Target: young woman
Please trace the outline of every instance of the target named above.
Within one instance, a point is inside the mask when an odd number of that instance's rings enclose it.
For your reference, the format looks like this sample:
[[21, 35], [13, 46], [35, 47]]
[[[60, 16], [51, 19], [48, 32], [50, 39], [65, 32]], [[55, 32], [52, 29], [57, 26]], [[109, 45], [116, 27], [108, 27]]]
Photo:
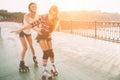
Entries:
[[54, 61], [54, 52], [52, 46], [51, 36], [52, 32], [58, 29], [59, 28], [60, 30], [59, 23], [60, 23], [59, 18], [59, 11], [57, 6], [53, 6], [49, 9], [49, 13], [48, 14], [39, 16], [39, 18], [35, 21], [34, 21], [26, 26], [18, 30], [12, 32], [18, 33], [17, 34], [21, 32], [21, 31], [26, 29], [33, 28], [38, 25], [42, 28], [38, 31], [37, 30], [38, 34], [36, 38], [37, 40], [37, 41], [41, 47], [43, 51], [43, 56], [42, 61], [43, 67], [43, 77], [45, 77], [44, 74], [45, 74], [47, 73], [48, 75], [48, 70], [46, 69], [48, 60], [50, 57], [50, 60], [52, 64], [52, 70], [51, 70], [54, 76], [57, 76], [58, 74], [58, 73], [55, 66]]
[[[37, 65], [38, 65], [38, 63], [36, 59], [35, 52], [35, 51], [32, 44], [33, 44], [32, 41], [31, 33], [31, 29], [28, 29], [20, 31], [19, 35], [23, 50], [22, 50], [21, 54], [21, 58], [19, 68], [20, 66], [19, 70], [29, 70], [29, 67], [25, 65], [25, 64], [24, 60], [27, 49], [27, 43], [28, 43], [31, 49], [33, 57], [34, 64]], [[23, 22], [24, 26], [28, 25], [29, 24], [38, 18], [37, 12], [35, 11], [37, 11], [37, 7], [36, 3], [33, 2], [29, 4], [28, 7], [29, 13], [27, 14], [25, 14]], [[36, 30], [35, 27], [34, 30]]]

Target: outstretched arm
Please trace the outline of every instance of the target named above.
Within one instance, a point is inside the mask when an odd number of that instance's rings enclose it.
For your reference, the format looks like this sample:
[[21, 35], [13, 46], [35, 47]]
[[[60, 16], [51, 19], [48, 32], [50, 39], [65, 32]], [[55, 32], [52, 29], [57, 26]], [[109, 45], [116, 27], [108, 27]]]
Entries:
[[37, 26], [33, 28], [32, 29], [39, 34], [43, 34], [40, 32], [40, 27], [39, 26], [41, 25]]
[[18, 34], [23, 30], [30, 29], [28, 28], [33, 28], [41, 23], [40, 19], [39, 19], [35, 21], [22, 28], [21, 29], [12, 31], [12, 34], [14, 31], [17, 35]]
[[29, 25], [26, 26], [18, 30], [14, 30], [10, 32], [12, 33], [14, 33], [18, 34], [22, 31], [33, 27], [29, 24]]

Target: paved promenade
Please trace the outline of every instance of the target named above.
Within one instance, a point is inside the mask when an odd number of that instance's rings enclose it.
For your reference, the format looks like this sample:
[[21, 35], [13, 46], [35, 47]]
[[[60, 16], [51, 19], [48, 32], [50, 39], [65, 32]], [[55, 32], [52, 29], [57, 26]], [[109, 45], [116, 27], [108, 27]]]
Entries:
[[[53, 49], [54, 47], [56, 65], [59, 71], [59, 76], [53, 80], [120, 80], [120, 45], [119, 43], [115, 43], [99, 40], [91, 38], [83, 37], [69, 34], [61, 32], [56, 32], [52, 34], [53, 38]], [[7, 33], [11, 30], [6, 28], [7, 29], [2, 29], [3, 31], [0, 40], [0, 80], [40, 80], [42, 68], [41, 57], [42, 59], [42, 53], [41, 49], [34, 39], [34, 45], [37, 56], [38, 61], [39, 63], [39, 67], [35, 67], [32, 60], [32, 55], [29, 47], [25, 58], [26, 63], [30, 68], [30, 72], [26, 73], [21, 73], [18, 71], [19, 65], [20, 56], [20, 52], [22, 49], [18, 35]], [[50, 69], [50, 61], [48, 64], [48, 69]], [[33, 40], [35, 37], [36, 36], [33, 36]]]

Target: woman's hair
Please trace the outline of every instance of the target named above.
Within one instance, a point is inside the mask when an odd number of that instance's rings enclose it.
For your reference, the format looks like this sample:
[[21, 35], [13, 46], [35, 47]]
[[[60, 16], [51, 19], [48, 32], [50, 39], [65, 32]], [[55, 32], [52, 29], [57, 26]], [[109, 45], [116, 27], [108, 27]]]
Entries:
[[59, 11], [57, 6], [53, 5], [54, 6], [51, 6], [49, 10], [49, 14], [51, 14], [52, 11], [56, 12], [55, 17], [56, 15], [56, 20], [60, 19], [59, 18]]
[[32, 7], [30, 6], [37, 3], [31, 2], [28, 6], [28, 10], [31, 11], [30, 7]]
[[54, 30], [56, 26], [55, 26], [57, 22], [58, 20], [59, 22], [59, 12], [58, 7], [54, 5], [55, 6], [51, 6], [49, 10], [49, 23], [51, 26], [51, 31], [53, 31]]

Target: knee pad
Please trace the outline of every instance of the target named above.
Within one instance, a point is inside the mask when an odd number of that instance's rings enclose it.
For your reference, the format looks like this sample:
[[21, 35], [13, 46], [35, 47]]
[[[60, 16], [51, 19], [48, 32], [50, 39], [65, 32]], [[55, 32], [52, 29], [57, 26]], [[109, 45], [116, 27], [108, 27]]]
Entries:
[[50, 49], [49, 52], [50, 57], [54, 57], [54, 53], [52, 49]]
[[43, 59], [48, 59], [49, 55], [48, 51], [49, 53], [48, 49], [47, 51], [43, 51]]

